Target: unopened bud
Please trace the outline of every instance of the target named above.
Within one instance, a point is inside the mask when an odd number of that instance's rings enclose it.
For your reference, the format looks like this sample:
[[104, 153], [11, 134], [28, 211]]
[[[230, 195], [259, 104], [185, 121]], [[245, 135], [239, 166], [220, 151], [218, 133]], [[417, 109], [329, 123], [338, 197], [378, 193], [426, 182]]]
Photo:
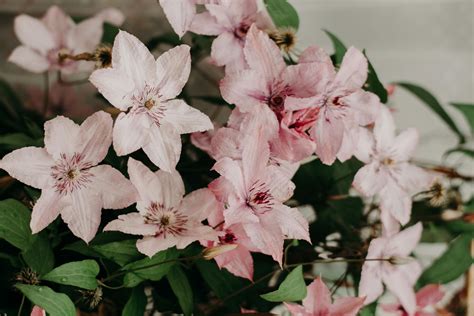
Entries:
[[463, 216], [463, 212], [462, 212], [458, 210], [447, 209], [441, 213], [441, 219], [445, 221], [451, 221], [459, 219]]
[[410, 257], [406, 257], [394, 256], [392, 257], [390, 257], [388, 261], [392, 264], [395, 265], [404, 265], [410, 263], [414, 261], [414, 258]]
[[211, 260], [217, 256], [222, 254], [233, 250], [237, 248], [238, 244], [226, 244], [217, 246], [211, 247], [209, 247], [203, 250], [202, 255], [202, 257], [206, 260]]

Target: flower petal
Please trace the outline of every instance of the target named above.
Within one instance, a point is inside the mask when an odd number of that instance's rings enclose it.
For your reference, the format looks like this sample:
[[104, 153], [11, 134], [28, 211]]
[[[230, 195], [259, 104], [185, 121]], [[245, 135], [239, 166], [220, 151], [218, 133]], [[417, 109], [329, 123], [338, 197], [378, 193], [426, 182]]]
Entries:
[[338, 72], [337, 73], [333, 85], [336, 87], [340, 87], [346, 91], [350, 91], [351, 92], [355, 91], [363, 86], [367, 79], [368, 67], [368, 63], [366, 58], [360, 51], [353, 47], [350, 47], [345, 54]]
[[203, 188], [194, 191], [185, 196], [179, 208], [185, 214], [190, 218], [199, 222], [207, 218], [209, 214], [213, 213], [220, 208], [217, 200], [215, 196], [212, 191], [207, 188]]
[[243, 46], [242, 42], [231, 32], [224, 32], [218, 36], [214, 40], [211, 47], [211, 56], [216, 65], [221, 66], [229, 66], [234, 70], [231, 72], [237, 71], [238, 67], [234, 65], [239, 65], [242, 70], [246, 64], [244, 59]]
[[314, 315], [329, 315], [329, 309], [331, 305], [331, 294], [328, 288], [323, 282], [319, 276], [307, 287], [307, 296], [303, 300], [303, 305], [307, 311], [309, 311]]
[[150, 136], [149, 128], [150, 130], [151, 122], [145, 114], [120, 113], [116, 120], [113, 130], [113, 145], [114, 149], [119, 156], [127, 155], [141, 148], [146, 145]]
[[112, 142], [112, 129], [113, 121], [111, 115], [103, 111], [99, 111], [90, 116], [81, 124], [79, 133], [80, 143], [76, 150], [82, 154], [85, 159], [95, 165], [96, 165], [104, 159]]
[[22, 45], [15, 48], [8, 58], [8, 61], [11, 62], [24, 69], [36, 73], [40, 73], [44, 72], [48, 70], [50, 65], [49, 61], [43, 56], [36, 51], [26, 46]]
[[212, 169], [216, 171], [220, 174], [231, 183], [232, 183], [239, 196], [243, 197], [247, 191], [244, 182], [244, 178], [242, 169], [238, 162], [227, 157], [225, 157], [216, 162]]
[[103, 21], [101, 18], [94, 17], [83, 20], [79, 23], [67, 33], [67, 39], [66, 37], [67, 46], [72, 49], [76, 53], [94, 51], [99, 44], [100, 44], [103, 33]]
[[145, 219], [137, 212], [133, 212], [128, 214], [120, 215], [117, 219], [110, 222], [104, 227], [104, 231], [119, 231], [127, 234], [147, 236], [154, 236], [159, 228], [155, 225], [145, 223]]
[[280, 228], [286, 239], [294, 239], [305, 240], [311, 243], [311, 240], [309, 234], [308, 222], [296, 208], [291, 208], [283, 204], [274, 206], [272, 213], [272, 216], [275, 216]]
[[255, 180], [264, 177], [265, 169], [268, 163], [270, 156], [270, 151], [268, 142], [263, 132], [263, 128], [260, 128], [253, 131], [253, 135], [249, 134], [244, 141], [242, 153], [242, 162], [245, 187], [250, 188], [254, 184]]
[[418, 131], [414, 128], [408, 128], [399, 134], [395, 139], [392, 147], [393, 159], [397, 161], [406, 161], [410, 159], [416, 149], [418, 143], [419, 137]]
[[45, 134], [44, 140], [46, 149], [51, 156], [55, 159], [59, 159], [63, 153], [64, 155], [71, 156], [77, 152], [81, 139], [80, 138], [80, 127], [70, 119], [63, 116], [58, 116], [53, 119], [48, 121], [44, 124]]
[[396, 234], [390, 238], [386, 248], [387, 253], [393, 256], [406, 257], [410, 255], [420, 241], [423, 228], [422, 224], [420, 222], [410, 227], [405, 229], [397, 234]]
[[61, 197], [53, 188], [49, 188], [44, 190], [43, 189], [40, 197], [35, 204], [32, 211], [30, 225], [33, 234], [35, 234], [47, 227], [48, 225], [56, 219], [62, 210], [67, 204], [66, 199]]
[[394, 294], [399, 300], [401, 304], [405, 310], [409, 315], [414, 315], [416, 308], [416, 300], [415, 293], [413, 289], [413, 284], [407, 280], [406, 275], [399, 269], [395, 269], [389, 273], [385, 273], [383, 276], [383, 280], [386, 285], [388, 290]]
[[122, 25], [125, 19], [125, 17], [123, 13], [119, 10], [115, 8], [111, 7], [101, 10], [97, 15], [96, 13], [95, 17], [100, 19], [104, 22], [117, 26], [118, 26]]
[[185, 134], [195, 132], [200, 132], [213, 129], [213, 125], [208, 116], [196, 109], [190, 106], [183, 100], [175, 99], [166, 102], [166, 106], [165, 115], [163, 118], [165, 120], [176, 129], [179, 134]]
[[357, 159], [367, 164], [370, 162], [375, 149], [375, 143], [374, 136], [368, 129], [364, 128], [359, 128], [358, 135], [358, 141], [355, 147], [354, 155], [355, 155]]
[[219, 24], [215, 18], [208, 12], [203, 12], [195, 15], [193, 20], [189, 29], [193, 32], [197, 34], [213, 36], [217, 36], [225, 31], [225, 28]]
[[406, 225], [409, 221], [411, 212], [412, 202], [411, 196], [406, 192], [399, 187], [392, 178], [388, 178], [384, 188], [380, 191], [379, 195], [381, 200], [380, 205], [382, 212], [390, 212], [391, 215], [403, 225]]
[[390, 148], [394, 142], [395, 136], [395, 124], [394, 119], [390, 111], [387, 107], [383, 106], [380, 110], [376, 119], [375, 122], [374, 130], [373, 130], [377, 152], [381, 153], [385, 151]]
[[90, 172], [94, 175], [94, 179], [92, 180], [91, 187], [97, 192], [101, 193], [103, 204], [103, 208], [108, 209], [122, 209], [127, 207], [136, 202], [138, 198], [138, 194], [132, 184], [124, 175], [114, 168], [108, 165], [101, 165], [90, 169]]
[[175, 129], [167, 124], [164, 124], [159, 127], [153, 124], [150, 129], [150, 135], [149, 142], [142, 148], [150, 160], [161, 169], [168, 172], [174, 170], [179, 159], [181, 151], [181, 140], [180, 136]]
[[334, 116], [330, 111], [326, 111], [326, 113], [320, 113], [315, 126], [310, 130], [316, 142], [316, 153], [320, 159], [324, 164], [331, 165], [335, 160], [338, 152], [341, 146], [344, 133], [344, 125], [341, 119]]
[[378, 193], [383, 188], [386, 183], [386, 179], [388, 175], [380, 166], [379, 162], [371, 162], [358, 170], [354, 178], [353, 185], [356, 189], [358, 191], [367, 197], [371, 197]]
[[423, 307], [421, 308], [428, 306], [433, 305], [439, 302], [443, 298], [445, 294], [440, 285], [438, 284], [429, 284], [420, 289], [416, 294], [417, 307]]
[[48, 153], [44, 148], [32, 147], [25, 147], [16, 150], [4, 156], [2, 160], [0, 160], [0, 168], [5, 170], [14, 178], [22, 182], [35, 188], [42, 189], [48, 187], [52, 180], [51, 175], [51, 167], [53, 166], [54, 162]]
[[244, 247], [239, 244], [236, 249], [222, 254], [214, 258], [216, 262], [220, 268], [224, 268], [236, 276], [248, 279], [252, 281], [253, 279], [253, 274], [254, 270], [253, 265], [253, 259], [250, 252]]
[[54, 5], [49, 7], [42, 19], [43, 23], [51, 33], [54, 39], [55, 43], [58, 47], [64, 43], [64, 38], [68, 31], [75, 26], [75, 24], [71, 17], [66, 14], [60, 7]]
[[147, 236], [142, 239], [138, 240], [136, 244], [138, 251], [144, 254], [149, 257], [151, 257], [158, 252], [176, 246], [177, 242], [177, 238], [172, 235], [168, 234], [166, 238], [161, 237], [153, 237]]
[[237, 204], [235, 205], [231, 205], [227, 208], [224, 211], [225, 225], [230, 226], [236, 224], [259, 223], [259, 217], [254, 213], [252, 209], [251, 209], [245, 205], [241, 204]]
[[342, 103], [343, 102], [351, 107], [355, 120], [359, 125], [364, 126], [371, 124], [375, 121], [382, 106], [381, 105], [378, 96], [372, 93], [360, 89], [355, 92], [350, 94], [343, 98]]
[[158, 57], [156, 61], [156, 70], [157, 86], [163, 99], [168, 100], [174, 98], [181, 92], [189, 77], [191, 66], [190, 46], [186, 45], [180, 45], [169, 50]]
[[135, 86], [133, 81], [123, 72], [116, 69], [107, 68], [105, 69], [99, 69], [94, 71], [88, 79], [110, 103], [115, 107], [125, 112], [131, 105], [131, 97]]
[[173, 29], [180, 38], [187, 32], [190, 27], [194, 17], [196, 14], [195, 2], [188, 0], [160, 0], [159, 2], [167, 18]]
[[364, 304], [365, 297], [343, 297], [341, 298], [337, 298], [333, 304], [330, 309], [330, 316], [356, 316]]
[[24, 45], [39, 51], [42, 55], [46, 55], [47, 52], [55, 47], [54, 37], [41, 20], [32, 17], [24, 14], [21, 14], [15, 18], [14, 23], [14, 31], [20, 42]]

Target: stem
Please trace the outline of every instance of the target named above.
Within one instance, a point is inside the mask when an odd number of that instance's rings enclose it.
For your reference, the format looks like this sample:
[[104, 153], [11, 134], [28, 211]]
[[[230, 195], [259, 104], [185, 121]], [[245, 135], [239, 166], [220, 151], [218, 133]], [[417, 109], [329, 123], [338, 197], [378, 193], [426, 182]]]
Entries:
[[25, 301], [25, 295], [23, 295], [22, 298], [18, 312], [18, 314], [16, 315], [21, 316], [22, 311]]
[[99, 285], [108, 289], [114, 290], [118, 290], [124, 288], [124, 285], [118, 286], [110, 286], [106, 284], [99, 280], [97, 280], [97, 281]]
[[460, 179], [466, 181], [474, 181], [474, 176], [468, 176], [460, 174], [453, 168], [448, 167], [435, 164], [435, 163], [419, 161], [412, 161], [416, 164], [425, 169], [433, 171], [439, 173], [444, 174], [446, 177], [451, 178], [455, 178]]
[[43, 105], [43, 116], [46, 117], [48, 109], [49, 103], [49, 73], [47, 70], [44, 74], [44, 86]]
[[286, 266], [285, 268], [291, 267], [295, 267], [301, 265], [311, 265], [317, 263], [333, 263], [342, 262], [353, 263], [369, 261], [389, 261], [392, 259], [388, 258], [368, 258], [370, 259], [364, 258], [345, 259], [341, 258], [343, 259], [318, 259], [308, 262], [303, 262], [291, 264]]

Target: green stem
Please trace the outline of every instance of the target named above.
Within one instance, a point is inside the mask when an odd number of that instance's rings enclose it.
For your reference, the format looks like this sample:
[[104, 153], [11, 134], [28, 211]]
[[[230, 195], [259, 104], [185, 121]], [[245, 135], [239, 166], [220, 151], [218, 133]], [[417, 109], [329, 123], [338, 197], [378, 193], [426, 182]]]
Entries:
[[21, 302], [18, 312], [18, 314], [16, 315], [21, 316], [22, 311], [25, 301], [25, 295], [23, 295], [22, 298]]

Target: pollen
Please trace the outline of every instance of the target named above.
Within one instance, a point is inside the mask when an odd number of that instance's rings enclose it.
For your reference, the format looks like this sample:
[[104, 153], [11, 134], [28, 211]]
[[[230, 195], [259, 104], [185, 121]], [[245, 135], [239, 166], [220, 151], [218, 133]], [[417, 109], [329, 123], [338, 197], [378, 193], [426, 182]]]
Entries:
[[150, 99], [148, 99], [144, 104], [145, 107], [149, 110], [150, 110], [155, 106], [156, 102], [154, 100]]
[[383, 159], [382, 163], [385, 165], [389, 166], [394, 164], [396, 162], [392, 159], [390, 158], [386, 158], [384, 159]]
[[297, 40], [296, 33], [295, 35], [295, 30], [291, 28], [278, 28], [280, 29], [276, 29], [268, 31], [268, 34], [271, 39], [276, 43], [278, 47], [286, 53], [290, 53], [294, 48], [296, 44]]

